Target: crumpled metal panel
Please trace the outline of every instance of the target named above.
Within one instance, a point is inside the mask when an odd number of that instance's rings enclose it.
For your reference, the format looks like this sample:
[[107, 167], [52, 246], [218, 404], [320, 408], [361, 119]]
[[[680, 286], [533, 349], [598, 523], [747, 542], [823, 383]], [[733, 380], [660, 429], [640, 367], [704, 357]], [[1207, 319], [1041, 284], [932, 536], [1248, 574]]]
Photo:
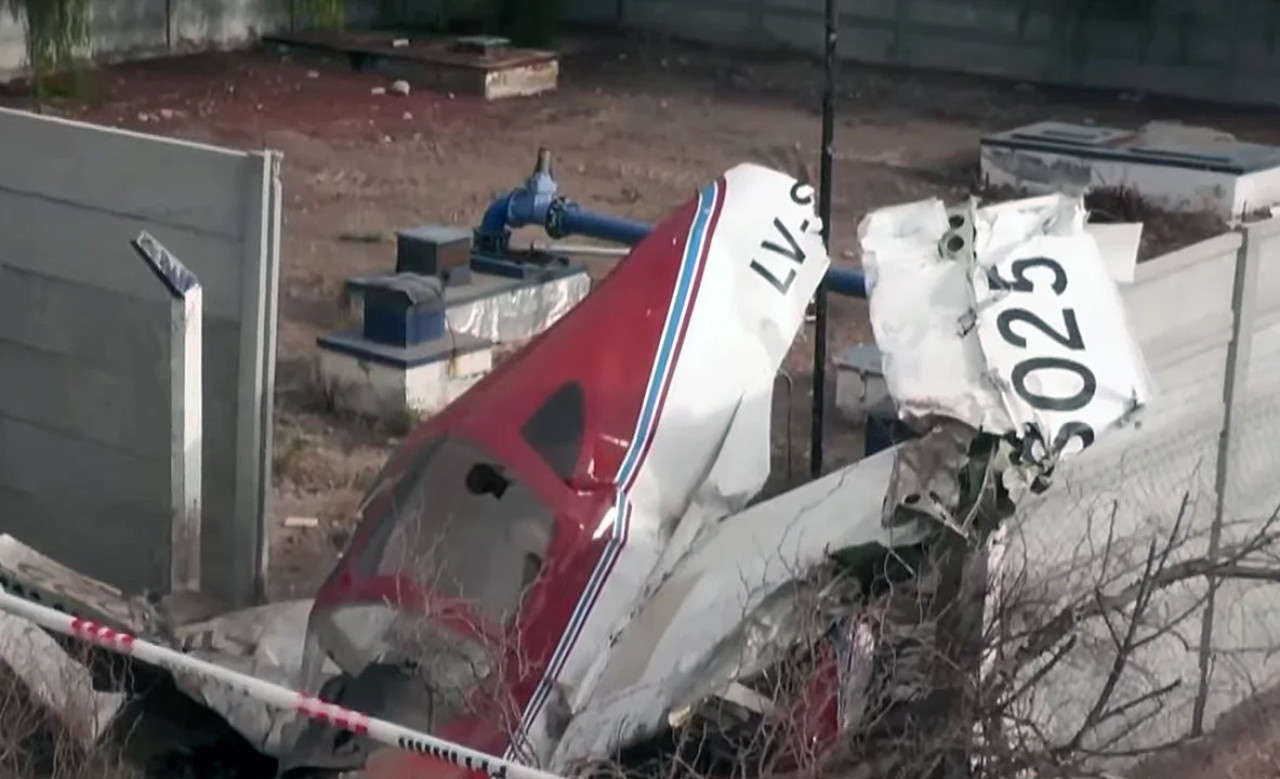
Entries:
[[[302, 666], [303, 640], [312, 603], [311, 599], [269, 604], [229, 613], [198, 624], [184, 626], [175, 631], [177, 646], [189, 655], [281, 685], [294, 686]], [[219, 714], [256, 749], [268, 755], [279, 754], [283, 729], [296, 718], [294, 714], [268, 706], [233, 689], [203, 677], [174, 675], [179, 689]]]
[[957, 525], [954, 513], [962, 500], [960, 474], [968, 465], [970, 448], [978, 432], [966, 424], [952, 419], [938, 418], [922, 437], [905, 442], [897, 448], [884, 505], [886, 526], [898, 526], [921, 519], [929, 519], [946, 526]]

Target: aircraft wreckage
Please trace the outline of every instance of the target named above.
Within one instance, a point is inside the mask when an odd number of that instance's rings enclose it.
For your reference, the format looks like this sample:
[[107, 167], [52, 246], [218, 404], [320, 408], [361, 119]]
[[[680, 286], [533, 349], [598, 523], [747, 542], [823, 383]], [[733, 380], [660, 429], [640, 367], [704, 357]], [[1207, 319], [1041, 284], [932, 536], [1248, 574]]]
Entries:
[[[930, 550], [958, 540], [982, 550], [1025, 492], [1046, 490], [1055, 465], [1128, 422], [1154, 391], [1079, 199], [1055, 196], [984, 206], [928, 200], [874, 211], [859, 226], [871, 319], [889, 389], [909, 440], [777, 497], [753, 503], [769, 474], [771, 401], [776, 376], [829, 264], [810, 187], [780, 172], [746, 164], [734, 167], [655, 227], [581, 304], [402, 442], [362, 502], [359, 525], [313, 601], [267, 605], [194, 624], [168, 625], [154, 607], [78, 576], [6, 537], [0, 545], [7, 588], [164, 646], [497, 757], [567, 776], [619, 761], [634, 772], [674, 754], [705, 774], [752, 774], [745, 764], [783, 770], [848, 733], [880, 727], [883, 712], [921, 693], [903, 678], [911, 664], [889, 659], [914, 628], [886, 631], [871, 605], [897, 582], [929, 579]], [[174, 673], [176, 687], [220, 716], [285, 771], [366, 769], [373, 777], [443, 776], [468, 772], [432, 756], [382, 746], [368, 736], [282, 710], [202, 675]]]

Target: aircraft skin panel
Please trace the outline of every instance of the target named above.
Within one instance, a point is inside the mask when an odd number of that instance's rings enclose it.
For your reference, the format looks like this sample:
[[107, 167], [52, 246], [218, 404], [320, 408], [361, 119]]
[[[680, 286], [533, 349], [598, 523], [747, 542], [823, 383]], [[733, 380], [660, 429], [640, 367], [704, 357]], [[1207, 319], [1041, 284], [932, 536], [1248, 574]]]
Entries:
[[[516, 707], [503, 724], [486, 715], [468, 715], [440, 724], [437, 735], [520, 760], [548, 760], [563, 734], [564, 716], [584, 704], [616, 638], [654, 590], [661, 560], [679, 555], [699, 535], [698, 522], [722, 516], [757, 493], [768, 474], [768, 415], [774, 378], [828, 264], [811, 189], [785, 174], [747, 163], [734, 167], [661, 223], [577, 307], [406, 440], [366, 498], [360, 526], [317, 599], [318, 609], [378, 594], [370, 558], [396, 522], [395, 497], [413, 486], [415, 462], [441, 437], [456, 437], [488, 453], [556, 515], [545, 568], [519, 607], [519, 673], [503, 673]], [[585, 400], [584, 442], [571, 473], [556, 473], [521, 435], [521, 428], [567, 381], [580, 384]], [[452, 775], [454, 771], [428, 758], [401, 755], [386, 766], [390, 774]]]
[[[653, 234], [632, 253], [641, 263], [622, 262], [576, 308], [503, 363], [438, 415], [416, 428], [393, 454], [363, 502], [362, 519], [344, 553], [344, 564], [335, 568], [317, 596], [318, 603], [341, 600], [352, 584], [342, 578], [359, 579], [362, 574], [346, 561], [356, 559], [378, 529], [382, 515], [392, 512], [392, 489], [408, 477], [420, 450], [443, 435], [455, 435], [478, 442], [521, 476], [540, 497], [555, 508], [574, 515], [573, 498], [564, 491], [615, 484], [638, 423], [663, 330], [667, 303], [673, 299], [681, 266], [679, 252], [646, 250], [648, 244], [684, 243], [697, 204], [689, 203], [658, 225]], [[571, 379], [582, 384], [588, 393], [587, 445], [566, 486], [519, 437], [519, 421], [533, 414], [549, 394]], [[661, 300], [662, 312], [651, 304]]]
[[659, 586], [609, 650], [605, 673], [562, 739], [549, 766], [556, 771], [586, 757], [605, 754], [659, 730], [668, 711], [732, 681], [731, 673], [755, 648], [740, 647], [728, 639], [773, 596], [822, 563], [830, 551], [870, 543], [891, 547], [921, 540], [916, 528], [895, 531], [882, 525], [882, 500], [894, 459], [894, 450], [888, 450], [729, 517], [711, 527]]
[[[607, 534], [606, 545], [542, 679], [525, 709], [514, 743], [520, 744], [537, 721], [549, 696], [578, 645], [593, 610], [598, 604], [628, 543], [634, 511], [629, 493], [643, 469], [651, 448], [654, 431], [661, 416], [686, 335], [689, 317], [697, 297], [711, 236], [715, 230], [723, 203], [724, 185], [721, 179], [699, 192], [696, 208], [688, 225], [677, 281], [668, 306], [661, 339], [649, 373], [644, 402], [627, 450], [616, 475], [617, 494], [614, 507], [593, 532], [594, 538]], [[600, 622], [612, 622], [612, 614], [606, 614], [604, 620], [596, 620], [595, 630], [588, 634], [581, 656], [595, 656], [605, 636], [599, 635]], [[620, 587], [619, 601], [634, 593], [638, 582], [630, 576]], [[639, 260], [650, 242], [646, 241], [637, 250], [631, 261]]]
[[[558, 657], [522, 722], [539, 757], [546, 760], [559, 734], [539, 738], [538, 716], [555, 683], [561, 684], [570, 710], [579, 711], [602, 672], [614, 644], [657, 586], [659, 560], [683, 552], [672, 548], [674, 538], [687, 545], [697, 534], [674, 534], [682, 517], [707, 514], [703, 501], [717, 508], [744, 503], [759, 491], [768, 475], [768, 416], [775, 375], [803, 320], [804, 310], [829, 264], [810, 190], [784, 174], [753, 165], [739, 165], [703, 191], [685, 248], [685, 263], [698, 262], [701, 281], [687, 298], [679, 286], [669, 308], [671, 331], [681, 332], [675, 348], [658, 354], [650, 386], [662, 390], [653, 418], [642, 414], [647, 429], [632, 438], [639, 445], [634, 467], [620, 472], [618, 508], [609, 519], [612, 543], [598, 585], [588, 589], [591, 600], [583, 599], [581, 635], [566, 643], [563, 659]], [[723, 451], [725, 441], [746, 441], [748, 451]], [[729, 437], [740, 428], [753, 435]]]

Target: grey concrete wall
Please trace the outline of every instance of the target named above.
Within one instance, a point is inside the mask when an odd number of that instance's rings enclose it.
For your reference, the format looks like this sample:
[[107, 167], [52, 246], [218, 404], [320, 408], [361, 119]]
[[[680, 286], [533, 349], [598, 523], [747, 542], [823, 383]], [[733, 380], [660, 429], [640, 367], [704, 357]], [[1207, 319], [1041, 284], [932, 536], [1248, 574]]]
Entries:
[[[227, 49], [254, 44], [262, 33], [288, 29], [294, 20], [294, 3], [289, 0], [90, 0], [91, 18], [91, 53], [97, 59], [106, 61], [219, 48]], [[21, 19], [5, 11], [0, 11], [0, 77], [19, 73], [25, 62], [25, 51]], [[349, 19], [352, 24], [370, 24], [376, 13], [378, 0], [350, 0]]]
[[[0, 528], [44, 552], [66, 553], [62, 559], [128, 590], [164, 589], [168, 581], [170, 554], [170, 506], [168, 352], [169, 303], [112, 292], [6, 263], [0, 266]], [[156, 284], [139, 261], [120, 250], [103, 254], [141, 295]]]
[[[840, 57], [863, 62], [976, 73], [1052, 83], [1145, 91], [1207, 99], [1280, 104], [1280, 8], [1271, 0], [1157, 0], [1150, 22], [1079, 15], [1083, 2], [1043, 4], [1028, 0], [841, 0]], [[706, 42], [766, 50], [792, 50], [817, 54], [823, 42], [823, 0], [564, 0], [571, 21], [622, 25]], [[263, 32], [287, 29], [292, 21], [288, 0], [112, 0], [92, 0], [92, 52], [100, 59], [249, 44]], [[16, 72], [24, 60], [21, 21], [0, 12], [0, 75]], [[370, 23], [377, 18], [377, 0], [351, 0], [349, 14], [352, 23]], [[435, 1], [413, 5], [429, 14]]]
[[166, 585], [164, 539], [170, 527], [168, 297], [127, 243], [145, 228], [192, 270], [204, 286], [203, 570], [205, 591], [236, 606], [255, 599], [265, 555], [264, 519], [269, 482], [269, 421], [274, 364], [275, 293], [279, 214], [278, 156], [239, 152], [4, 110], [0, 120], [0, 268], [0, 528], [62, 562], [131, 592]]
[[[1156, 0], [1151, 22], [1079, 16], [1083, 2], [1045, 3], [1023, 0], [840, 0], [840, 57], [863, 62], [985, 74], [1052, 83], [1146, 91], [1217, 100], [1280, 103], [1280, 8], [1271, 0]], [[571, 18], [593, 22], [608, 21], [694, 40], [766, 50], [786, 49], [817, 53], [823, 45], [823, 0], [622, 0], [619, 15], [613, 1], [567, 0]]]
[[[210, 47], [232, 47], [254, 40], [264, 29], [275, 29], [288, 23], [288, 5], [285, 0], [234, 0], [230, 2], [211, 0], [173, 0], [171, 19], [166, 13], [166, 0], [92, 0], [91, 5], [91, 52], [98, 57], [156, 54], [167, 51], [171, 42], [176, 51]], [[21, 20], [6, 12], [0, 12], [0, 74], [15, 72], [25, 63], [25, 52]]]
[[[1241, 233], [1229, 233], [1138, 266], [1135, 282], [1122, 289], [1126, 307], [1160, 393], [1144, 414], [1142, 426], [1114, 433], [1085, 455], [1062, 466], [1049, 493], [1021, 505], [1011, 547], [1011, 572], [1051, 599], [1088, 595], [1101, 583], [1108, 594], [1137, 579], [1153, 539], [1162, 546], [1172, 534], [1185, 498], [1186, 508], [1170, 562], [1209, 554], [1215, 523], [1225, 546], [1257, 534], [1280, 500], [1280, 360], [1280, 220], [1270, 220]], [[1192, 725], [1202, 651], [1211, 659], [1205, 726], [1230, 707], [1280, 681], [1280, 664], [1273, 655], [1280, 638], [1280, 609], [1275, 604], [1275, 585], [1231, 582], [1219, 587], [1212, 610], [1207, 610], [1208, 581], [1195, 577], [1162, 592], [1155, 600], [1142, 636], [1168, 630], [1135, 654], [1111, 705], [1118, 705], [1177, 681], [1180, 687], [1131, 715], [1151, 717], [1125, 737], [1121, 747], [1149, 747], [1188, 735]], [[1110, 670], [1116, 647], [1104, 624], [1095, 620], [1080, 633], [1078, 648], [1047, 677], [1028, 712], [1057, 737], [1070, 738], [1090, 710]], [[1230, 376], [1234, 382], [1229, 447], [1222, 448]], [[1250, 270], [1244, 304], [1236, 298], [1236, 269]], [[1200, 639], [1206, 613], [1212, 614], [1213, 634], [1207, 646]], [[1247, 360], [1231, 359], [1233, 340]], [[1117, 718], [1110, 730], [1118, 730], [1126, 721]], [[1217, 472], [1225, 452], [1226, 471]]]

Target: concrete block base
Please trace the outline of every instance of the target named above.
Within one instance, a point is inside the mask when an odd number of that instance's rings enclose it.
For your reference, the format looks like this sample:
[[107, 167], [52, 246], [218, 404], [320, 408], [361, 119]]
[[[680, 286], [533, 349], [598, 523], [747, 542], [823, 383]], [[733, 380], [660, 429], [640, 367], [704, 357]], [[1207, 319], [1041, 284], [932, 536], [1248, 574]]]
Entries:
[[1180, 212], [1212, 211], [1227, 219], [1238, 219], [1280, 202], [1280, 148], [1236, 141], [1231, 135], [1207, 128], [1152, 122], [1135, 131], [1049, 121], [983, 137], [980, 146], [981, 176], [990, 185], [1013, 187], [1041, 195], [1060, 191], [1072, 193], [1105, 187], [1127, 187], [1162, 208]]
[[491, 371], [493, 364], [493, 347], [489, 342], [460, 334], [448, 334], [437, 340], [405, 349], [396, 349], [366, 342], [356, 332], [323, 336], [318, 343], [318, 379], [337, 409], [382, 417], [406, 413], [429, 415], [437, 413], [460, 396]]
[[[572, 266], [562, 271], [537, 278], [509, 278], [476, 271], [466, 284], [445, 286], [444, 297], [448, 325], [453, 332], [487, 340], [496, 344], [522, 344], [547, 329], [586, 297], [591, 287], [590, 276], [584, 267]], [[366, 277], [349, 278], [343, 291], [343, 307], [346, 317], [355, 323], [363, 317]]]
[[485, 52], [456, 50], [451, 39], [427, 38], [381, 32], [335, 31], [307, 31], [266, 35], [261, 38], [270, 49], [314, 55], [347, 57], [355, 69], [376, 71], [389, 78], [406, 80], [414, 88], [423, 88], [442, 93], [476, 95], [488, 100], [536, 95], [555, 90], [558, 84], [559, 57], [555, 52], [504, 46]]

